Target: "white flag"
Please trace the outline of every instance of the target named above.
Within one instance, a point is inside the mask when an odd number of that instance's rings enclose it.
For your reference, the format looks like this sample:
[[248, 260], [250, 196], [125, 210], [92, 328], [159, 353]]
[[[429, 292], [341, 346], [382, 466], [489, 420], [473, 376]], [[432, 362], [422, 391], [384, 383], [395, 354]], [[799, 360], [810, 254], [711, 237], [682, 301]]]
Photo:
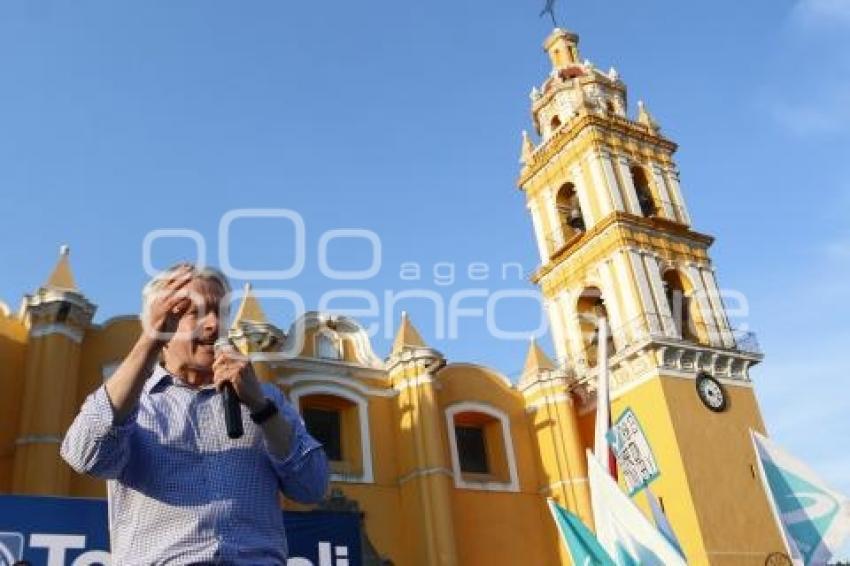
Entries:
[[592, 507], [598, 541], [619, 566], [686, 566], [686, 561], [679, 553], [649, 521], [635, 504], [622, 491], [619, 486], [607, 473], [600, 462], [588, 451], [587, 455]]
[[600, 464], [610, 476], [612, 472], [610, 454], [610, 447], [607, 437], [610, 426], [610, 395], [608, 353], [607, 345], [609, 331], [607, 319], [603, 317], [598, 317], [598, 326], [597, 385], [596, 412], [594, 453]]
[[774, 443], [755, 431], [751, 431], [763, 482], [775, 516], [784, 537], [792, 560], [797, 564], [825, 564], [840, 547], [850, 533], [850, 500], [845, 496], [831, 489], [805, 464], [783, 451]]

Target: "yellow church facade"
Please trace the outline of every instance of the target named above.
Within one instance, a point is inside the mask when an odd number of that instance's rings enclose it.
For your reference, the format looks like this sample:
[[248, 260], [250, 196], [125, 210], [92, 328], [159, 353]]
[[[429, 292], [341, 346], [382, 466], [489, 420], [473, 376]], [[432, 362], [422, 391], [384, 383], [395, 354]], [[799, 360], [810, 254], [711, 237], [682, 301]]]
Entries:
[[[532, 342], [520, 380], [513, 382], [495, 369], [449, 360], [429, 345], [404, 315], [391, 350], [384, 358], [374, 352], [367, 332], [352, 318], [310, 311], [284, 330], [270, 324], [258, 300], [248, 289], [233, 322], [230, 335], [243, 351], [252, 353], [260, 377], [281, 387], [332, 460], [332, 488], [360, 506], [367, 536], [377, 552], [397, 565], [551, 565], [571, 563], [546, 505], [550, 497], [593, 526], [585, 452], [593, 445], [600, 317], [605, 316], [611, 327], [605, 363], [611, 370], [612, 419], [632, 418], [645, 441], [629, 472], [644, 473], [677, 533], [690, 564], [759, 565], [784, 548], [758, 476], [748, 430], [765, 431], [748, 370], [763, 357], [749, 337], [731, 328], [708, 252], [713, 237], [693, 230], [673, 159], [676, 148], [641, 103], [635, 119], [628, 117], [626, 87], [614, 70], [603, 72], [580, 60], [577, 35], [557, 28], [544, 42], [553, 71], [530, 95], [536, 141], [524, 133], [518, 184], [526, 199], [541, 264], [532, 277], [546, 301], [557, 362]], [[1, 493], [105, 497], [105, 483], [72, 473], [58, 455], [61, 440], [83, 400], [113, 372], [141, 331], [137, 316], [122, 316], [94, 325], [95, 304], [76, 286], [67, 249], [63, 249], [54, 272], [15, 312], [0, 303], [0, 489]], [[633, 500], [647, 512], [646, 501], [638, 488]], [[630, 478], [623, 469], [621, 482], [628, 491]]]

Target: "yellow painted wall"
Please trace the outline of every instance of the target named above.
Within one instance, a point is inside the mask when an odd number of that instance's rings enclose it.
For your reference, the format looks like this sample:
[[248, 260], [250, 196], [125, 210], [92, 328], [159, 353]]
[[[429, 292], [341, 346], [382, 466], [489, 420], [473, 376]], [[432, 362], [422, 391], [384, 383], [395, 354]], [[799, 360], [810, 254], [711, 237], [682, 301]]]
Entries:
[[[762, 565], [769, 552], [783, 552], [783, 546], [759, 478], [754, 473], [754, 454], [748, 433], [749, 429], [763, 430], [763, 425], [752, 388], [748, 386], [724, 385], [730, 400], [729, 408], [720, 414], [708, 410], [698, 398], [694, 379], [669, 376], [652, 379], [627, 392], [612, 403], [612, 417], [616, 420], [628, 407], [634, 411], [651, 445], [660, 470], [660, 477], [651, 484], [653, 493], [662, 499], [665, 509], [680, 538], [690, 564], [739, 565]], [[636, 493], [634, 500], [650, 516], [645, 496]]]
[[[568, 564], [544, 498], [549, 494], [591, 523], [586, 484], [579, 482], [548, 489], [562, 479], [586, 476], [581, 457], [593, 441], [593, 410], [578, 411], [571, 400], [540, 404], [545, 394], [531, 396], [536, 406], [529, 410], [526, 398], [495, 371], [471, 364], [450, 364], [437, 373], [432, 382], [396, 391], [373, 373], [367, 378], [352, 378], [351, 391], [367, 397], [374, 480], [372, 484], [337, 482], [333, 485], [358, 502], [365, 515], [365, 530], [378, 551], [402, 565], [427, 564], [431, 555], [447, 564]], [[644, 427], [663, 473], [654, 485], [694, 564], [752, 564], [761, 563], [765, 554], [781, 548], [759, 481], [751, 475], [752, 452], [745, 432], [749, 426], [764, 430], [752, 388], [727, 386], [731, 400], [730, 410], [718, 415], [706, 410], [698, 399], [693, 379], [669, 377], [649, 380], [613, 401], [614, 417], [630, 406]], [[56, 443], [14, 448], [19, 426], [29, 434], [62, 432], [86, 396], [102, 383], [104, 366], [120, 361], [139, 333], [139, 321], [131, 317], [89, 329], [80, 345], [58, 334], [27, 341], [25, 329], [13, 318], [0, 318], [0, 402], [4, 404], [0, 442], [6, 451], [0, 461], [1, 489], [11, 492], [13, 471], [28, 476], [25, 488], [14, 491], [104, 497], [104, 483], [71, 473], [58, 457]], [[452, 477], [445, 410], [466, 400], [484, 404], [508, 415], [519, 483], [518, 493], [457, 488]], [[708, 554], [716, 548], [752, 553], [743, 557]], [[271, 369], [274, 380], [295, 373], [283, 366]], [[25, 396], [22, 376], [31, 376], [34, 385]], [[73, 383], [56, 378], [61, 375], [75, 375]], [[385, 395], [368, 395], [368, 389], [386, 391]], [[634, 500], [645, 509], [645, 500], [639, 495]], [[423, 469], [439, 471], [417, 476]], [[406, 371], [410, 377], [422, 369]], [[322, 383], [321, 373], [312, 383]], [[77, 369], [59, 366], [68, 362]]]
[[771, 552], [782, 552], [784, 548], [765, 496], [761, 481], [756, 472], [756, 462], [748, 429], [764, 432], [764, 426], [753, 390], [750, 386], [726, 384], [725, 389], [729, 398], [729, 408], [721, 414], [706, 410], [697, 397], [693, 380], [677, 379], [664, 379], [664, 393], [670, 414], [670, 424], [675, 431], [681, 448], [681, 458], [689, 480], [693, 502], [705, 546], [712, 564], [725, 565], [763, 564], [764, 555]]
[[25, 367], [25, 360], [27, 341], [27, 332], [23, 324], [14, 317], [6, 317], [0, 311], [0, 492], [9, 493], [12, 489], [15, 449], [15, 440], [17, 439], [21, 413]]

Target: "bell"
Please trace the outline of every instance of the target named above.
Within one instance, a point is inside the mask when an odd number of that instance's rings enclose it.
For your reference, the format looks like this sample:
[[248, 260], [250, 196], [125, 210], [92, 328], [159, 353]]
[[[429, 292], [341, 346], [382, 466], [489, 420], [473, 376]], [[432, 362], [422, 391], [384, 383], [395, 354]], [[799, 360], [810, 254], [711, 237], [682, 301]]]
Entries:
[[580, 210], [573, 208], [570, 213], [569, 222], [570, 227], [578, 231], [585, 231], [585, 224]]

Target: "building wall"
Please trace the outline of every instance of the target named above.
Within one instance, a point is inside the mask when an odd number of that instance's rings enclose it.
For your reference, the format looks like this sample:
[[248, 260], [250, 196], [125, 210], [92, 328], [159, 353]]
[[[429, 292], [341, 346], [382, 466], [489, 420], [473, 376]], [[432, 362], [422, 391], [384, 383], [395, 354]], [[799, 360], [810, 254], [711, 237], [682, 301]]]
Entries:
[[[366, 400], [372, 481], [344, 478], [332, 483], [364, 511], [366, 532], [378, 551], [400, 565], [439, 564], [569, 564], [545, 501], [549, 495], [591, 523], [582, 456], [592, 444], [594, 425], [593, 405], [562, 394], [523, 392], [495, 370], [471, 364], [449, 364], [428, 375], [418, 366], [395, 372], [363, 365], [350, 347], [342, 360], [326, 360], [304, 355], [293, 362], [261, 363], [261, 372], [290, 395], [295, 391], [343, 391]], [[697, 398], [693, 379], [661, 373], [613, 395], [612, 415], [616, 419], [627, 407], [635, 411], [649, 439], [662, 474], [651, 486], [661, 499], [693, 564], [762, 564], [766, 554], [782, 548], [761, 487], [751, 468], [755, 463], [746, 430], [764, 430], [752, 385], [724, 380], [731, 404], [723, 414], [709, 412]], [[105, 482], [73, 474], [58, 456], [58, 442], [15, 444], [22, 435], [54, 434], [66, 430], [82, 402], [115, 368], [137, 337], [141, 327], [136, 317], [122, 317], [89, 328], [78, 345], [60, 333], [28, 339], [26, 328], [13, 316], [0, 317], [0, 490], [8, 492], [105, 497]], [[515, 485], [460, 484], [453, 471], [448, 412], [459, 406], [483, 407], [506, 417], [511, 442], [504, 459], [515, 463]], [[643, 495], [633, 499], [648, 512]], [[418, 386], [403, 380], [419, 377]]]
[[[373, 482], [335, 481], [332, 485], [357, 502], [364, 513], [367, 535], [378, 550], [399, 564], [425, 564], [426, 549], [422, 517], [436, 512], [422, 494], [442, 490], [449, 495], [442, 511], [449, 523], [435, 528], [449, 528], [455, 544], [451, 558], [443, 563], [470, 564], [514, 563], [561, 564], [566, 560], [541, 490], [540, 460], [548, 457], [539, 453], [534, 440], [533, 420], [524, 405], [524, 399], [503, 375], [479, 366], [460, 364], [447, 366], [437, 374], [435, 388], [414, 395], [415, 389], [395, 390], [386, 378], [350, 379], [350, 385], [331, 384], [367, 398]], [[90, 327], [79, 345], [58, 334], [27, 339], [26, 328], [13, 317], [0, 318], [0, 405], [0, 444], [4, 451], [0, 463], [0, 489], [7, 493], [19, 492], [105, 498], [105, 482], [73, 473], [58, 456], [58, 442], [16, 446], [21, 422], [30, 434], [54, 432], [52, 422], [64, 432], [87, 396], [103, 383], [131, 347], [141, 329], [136, 317], [119, 317], [99, 326]], [[446, 409], [464, 401], [493, 407], [509, 416], [512, 451], [506, 457], [516, 462], [518, 484], [515, 491], [457, 488], [451, 470]], [[296, 388], [326, 384], [331, 373], [323, 370], [323, 362], [318, 360], [311, 379], [303, 379], [309, 372], [286, 367], [266, 368], [276, 381], [284, 382], [294, 375], [300, 376]], [[422, 454], [416, 455], [413, 436], [417, 426], [437, 433], [425, 439], [424, 456], [439, 472], [421, 477], [409, 477], [421, 467]], [[14, 468], [27, 477], [25, 491], [13, 487]], [[71, 372], [53, 366], [51, 360], [70, 360], [75, 366]], [[410, 403], [431, 407], [424, 416], [412, 413]], [[25, 380], [34, 379], [29, 389], [29, 401], [23, 402]], [[74, 375], [74, 382], [63, 381], [62, 375]], [[25, 365], [28, 343], [31, 367]], [[292, 386], [282, 385], [284, 392], [291, 392]], [[338, 367], [334, 379], [340, 380]], [[289, 507], [304, 508], [288, 502]]]
[[0, 307], [0, 492], [8, 493], [12, 491], [16, 442], [21, 416], [23, 389], [23, 376], [25, 372], [25, 361], [27, 341], [27, 331], [23, 324], [14, 316], [7, 316]]

